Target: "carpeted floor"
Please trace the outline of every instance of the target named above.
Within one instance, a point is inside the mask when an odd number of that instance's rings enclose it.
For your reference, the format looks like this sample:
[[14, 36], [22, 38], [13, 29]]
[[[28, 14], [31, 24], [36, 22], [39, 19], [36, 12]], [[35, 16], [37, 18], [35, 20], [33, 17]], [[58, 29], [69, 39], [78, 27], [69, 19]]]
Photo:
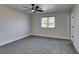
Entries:
[[74, 47], [71, 41], [62, 39], [50, 38], [41, 37], [35, 36], [30, 36], [22, 39], [8, 44], [0, 47], [0, 54], [77, 54], [77, 52]]

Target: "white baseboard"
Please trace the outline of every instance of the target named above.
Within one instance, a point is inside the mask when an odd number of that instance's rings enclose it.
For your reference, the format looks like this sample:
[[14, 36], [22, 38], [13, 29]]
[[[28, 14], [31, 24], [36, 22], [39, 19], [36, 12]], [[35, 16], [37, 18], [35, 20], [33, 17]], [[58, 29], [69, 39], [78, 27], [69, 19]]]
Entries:
[[47, 37], [56, 38], [65, 39], [69, 40], [71, 39], [67, 37], [63, 37], [53, 36], [42, 35], [38, 34], [33, 34], [31, 35], [40, 36]]
[[15, 39], [10, 40], [0, 44], [0, 46], [5, 45], [9, 43], [14, 42], [14, 41], [22, 39], [22, 38], [30, 36], [31, 35], [27, 35], [25, 36], [19, 37]]
[[16, 38], [17, 39], [13, 39], [0, 44], [0, 46], [5, 45], [9, 43], [13, 42], [17, 40], [19, 40], [25, 37], [31, 36], [32, 35], [39, 36], [48, 37], [57, 38], [66, 39], [70, 40], [70, 39], [66, 37], [62, 37], [52, 36], [41, 35], [37, 34], [31, 34], [24, 36]]

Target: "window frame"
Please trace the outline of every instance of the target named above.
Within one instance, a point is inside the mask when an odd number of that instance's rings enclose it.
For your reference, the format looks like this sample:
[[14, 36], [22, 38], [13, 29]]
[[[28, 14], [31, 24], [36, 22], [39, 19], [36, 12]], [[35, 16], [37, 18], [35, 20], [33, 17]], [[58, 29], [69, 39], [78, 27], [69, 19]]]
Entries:
[[[41, 25], [41, 28], [48, 29], [56, 29], [56, 16], [44, 16], [46, 17], [42, 17], [41, 20], [42, 21], [42, 18], [47, 18], [48, 19], [50, 17], [55, 17], [55, 27], [53, 28], [49, 28], [49, 22], [48, 21], [50, 20], [47, 20], [47, 27], [42, 27]], [[42, 22], [41, 23], [42, 26]]]

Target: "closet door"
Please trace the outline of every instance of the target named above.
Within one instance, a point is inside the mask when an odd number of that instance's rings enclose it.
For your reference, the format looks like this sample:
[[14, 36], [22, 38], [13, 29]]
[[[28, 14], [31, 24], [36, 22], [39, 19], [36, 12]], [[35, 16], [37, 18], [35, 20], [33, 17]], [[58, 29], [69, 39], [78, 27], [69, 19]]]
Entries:
[[74, 36], [75, 42], [77, 47], [79, 48], [79, 13], [77, 11], [74, 18]]
[[73, 43], [78, 51], [79, 53], [79, 5], [75, 5], [71, 15], [71, 39], [73, 42]]
[[74, 45], [78, 52], [79, 52], [79, 3], [77, 6], [76, 4], [72, 10], [71, 19], [71, 40], [72, 40]]

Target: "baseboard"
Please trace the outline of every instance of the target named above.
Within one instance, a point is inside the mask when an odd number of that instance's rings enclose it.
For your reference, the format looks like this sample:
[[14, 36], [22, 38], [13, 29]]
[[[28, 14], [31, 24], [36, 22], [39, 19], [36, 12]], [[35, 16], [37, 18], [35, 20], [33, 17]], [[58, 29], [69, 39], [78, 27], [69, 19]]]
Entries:
[[63, 37], [51, 36], [41, 35], [37, 34], [33, 34], [31, 35], [40, 36], [47, 37], [56, 38], [65, 39], [69, 40], [71, 39], [67, 37]]
[[61, 37], [51, 36], [42, 35], [36, 34], [31, 34], [24, 36], [14, 39], [10, 40], [0, 44], [0, 46], [2, 46], [15, 41], [18, 40], [23, 39], [21, 38], [27, 37], [32, 35], [39, 36], [47, 37], [56, 38], [65, 39], [70, 40], [70, 39], [65, 37]]
[[18, 40], [22, 39], [22, 38], [30, 36], [31, 35], [24, 35], [26, 36], [19, 37], [15, 39], [10, 40], [0, 44], [0, 46], [2, 46], [15, 41]]

